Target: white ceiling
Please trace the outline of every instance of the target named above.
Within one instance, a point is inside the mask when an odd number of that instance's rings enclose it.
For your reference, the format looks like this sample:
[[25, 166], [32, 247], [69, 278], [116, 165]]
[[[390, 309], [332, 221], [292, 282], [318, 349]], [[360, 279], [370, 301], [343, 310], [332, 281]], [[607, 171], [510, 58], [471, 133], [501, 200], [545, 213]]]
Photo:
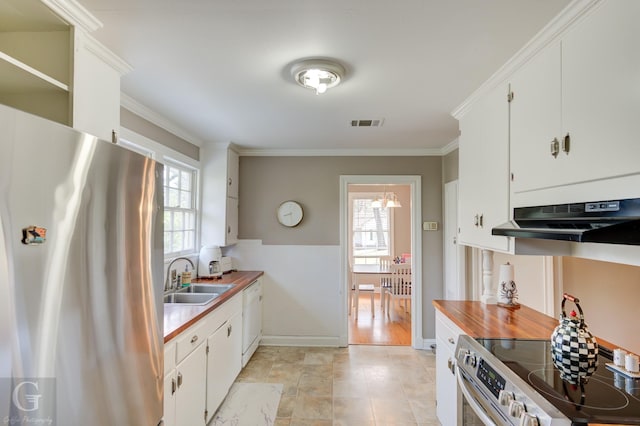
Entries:
[[[567, 4], [567, 0], [182, 0], [80, 0], [104, 25], [94, 36], [133, 67], [133, 71], [122, 78], [122, 91], [196, 137], [197, 142], [232, 142], [247, 149], [320, 150], [438, 150], [456, 139], [458, 132], [457, 121], [449, 114], [514, 54]], [[321, 96], [295, 85], [287, 67], [294, 61], [309, 57], [332, 57], [343, 63], [348, 71], [345, 82]], [[385, 119], [381, 128], [351, 128], [351, 119]]]

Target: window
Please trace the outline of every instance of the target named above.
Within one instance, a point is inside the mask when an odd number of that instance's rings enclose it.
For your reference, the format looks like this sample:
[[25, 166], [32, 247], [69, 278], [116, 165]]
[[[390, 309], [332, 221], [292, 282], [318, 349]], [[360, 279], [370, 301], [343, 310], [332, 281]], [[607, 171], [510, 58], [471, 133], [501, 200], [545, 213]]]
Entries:
[[164, 170], [164, 251], [165, 257], [187, 254], [195, 252], [196, 236], [196, 170], [173, 161], [166, 160]]
[[372, 207], [372, 203], [377, 194], [354, 193], [350, 194], [351, 210], [351, 223], [352, 235], [351, 233], [353, 263], [356, 264], [378, 263], [381, 256], [390, 256], [392, 252], [392, 220], [393, 208], [388, 208]]

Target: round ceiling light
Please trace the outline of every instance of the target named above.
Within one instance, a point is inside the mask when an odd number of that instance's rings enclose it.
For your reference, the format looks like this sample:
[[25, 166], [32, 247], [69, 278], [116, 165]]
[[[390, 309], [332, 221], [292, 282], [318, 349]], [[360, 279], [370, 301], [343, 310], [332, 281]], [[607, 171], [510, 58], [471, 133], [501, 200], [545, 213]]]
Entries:
[[315, 90], [316, 94], [320, 94], [325, 93], [327, 89], [337, 86], [344, 77], [345, 71], [344, 67], [336, 62], [324, 59], [310, 59], [295, 63], [291, 69], [291, 73], [297, 83], [303, 87]]

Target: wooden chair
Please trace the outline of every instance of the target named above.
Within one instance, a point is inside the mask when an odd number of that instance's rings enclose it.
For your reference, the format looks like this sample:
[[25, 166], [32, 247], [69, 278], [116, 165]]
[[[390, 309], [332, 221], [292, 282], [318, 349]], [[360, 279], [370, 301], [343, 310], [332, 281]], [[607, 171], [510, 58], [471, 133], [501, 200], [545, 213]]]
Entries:
[[387, 305], [387, 312], [389, 312], [390, 304], [390, 299], [398, 299], [404, 301], [405, 312], [408, 312], [408, 303], [411, 299], [412, 284], [411, 279], [411, 263], [402, 263], [400, 264], [391, 264], [391, 281], [390, 286], [385, 289], [386, 293], [385, 297]]
[[356, 274], [353, 273], [351, 265], [349, 265], [349, 270], [351, 281], [350, 289], [349, 294], [349, 301], [348, 312], [350, 316], [352, 308], [355, 309], [355, 319], [358, 320], [359, 302], [359, 298], [360, 292], [368, 293], [370, 295], [371, 303], [371, 312], [372, 318], [375, 317], [375, 313], [374, 298], [375, 288], [374, 284], [358, 284], [358, 280]]
[[[385, 310], [385, 293], [387, 288], [390, 287], [391, 279], [391, 274], [380, 274], [380, 281], [379, 286], [381, 309], [383, 313]], [[394, 263], [392, 256], [381, 256], [379, 259], [379, 264], [381, 269], [385, 269], [390, 270], [391, 265]]]

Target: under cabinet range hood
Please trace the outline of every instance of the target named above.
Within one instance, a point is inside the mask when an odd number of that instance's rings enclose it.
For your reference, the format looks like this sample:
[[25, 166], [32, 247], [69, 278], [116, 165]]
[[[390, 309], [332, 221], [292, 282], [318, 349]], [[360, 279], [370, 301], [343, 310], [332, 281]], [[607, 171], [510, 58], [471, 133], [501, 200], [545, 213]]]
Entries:
[[513, 220], [492, 229], [492, 235], [497, 235], [521, 238], [531, 238], [566, 241], [634, 245], [640, 245], [640, 198], [616, 200], [514, 208]]

